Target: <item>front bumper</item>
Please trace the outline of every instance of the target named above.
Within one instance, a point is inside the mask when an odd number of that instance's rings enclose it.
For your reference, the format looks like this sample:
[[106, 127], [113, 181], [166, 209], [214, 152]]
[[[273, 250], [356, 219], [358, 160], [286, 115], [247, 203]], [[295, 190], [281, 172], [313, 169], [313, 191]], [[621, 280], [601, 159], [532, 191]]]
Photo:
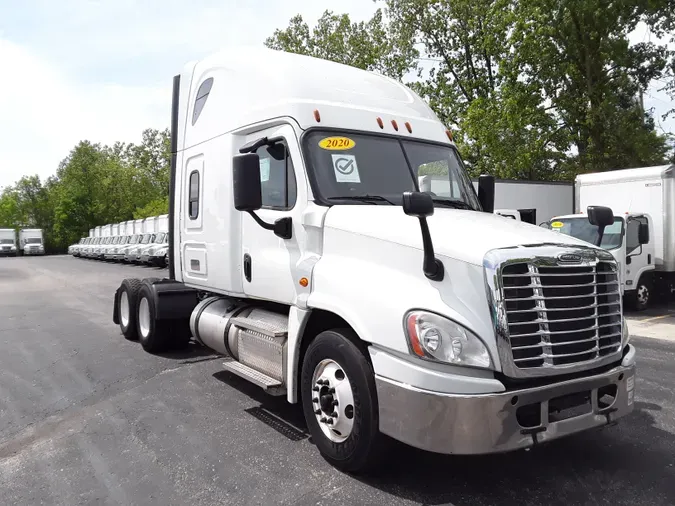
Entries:
[[[619, 365], [608, 371], [595, 375], [537, 387], [490, 394], [458, 395], [423, 390], [376, 375], [376, 382], [379, 405], [380, 430], [393, 438], [418, 448], [439, 453], [452, 454], [484, 454], [510, 451], [525, 448], [593, 428], [607, 425], [628, 414], [634, 409], [635, 349], [629, 344], [629, 348]], [[570, 410], [569, 417], [564, 418], [554, 409], [585, 395], [591, 396], [589, 401]], [[600, 406], [599, 399], [616, 387], [616, 393], [612, 404]]]
[[34, 256], [45, 255], [44, 250], [32, 249], [24, 249], [24, 255], [27, 256]]

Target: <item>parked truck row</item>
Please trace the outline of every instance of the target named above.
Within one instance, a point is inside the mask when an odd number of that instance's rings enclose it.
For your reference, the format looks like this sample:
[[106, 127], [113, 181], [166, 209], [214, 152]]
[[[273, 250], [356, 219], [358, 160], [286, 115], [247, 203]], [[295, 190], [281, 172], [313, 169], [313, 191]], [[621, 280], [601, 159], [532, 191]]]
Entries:
[[143, 219], [131, 220], [115, 224], [109, 224], [97, 227], [89, 231], [89, 236], [72, 245], [68, 249], [68, 253], [76, 257], [93, 259], [145, 264], [166, 267], [169, 243], [169, 236], [168, 215], [161, 215]]
[[[608, 251], [587, 241], [495, 214], [495, 180], [483, 175], [473, 186], [450, 133], [430, 108], [412, 89], [386, 77], [332, 62], [265, 49], [227, 50], [187, 64], [173, 80], [168, 270], [166, 279], [124, 279], [114, 294], [112, 317], [126, 339], [137, 340], [148, 353], [185, 345], [191, 338], [223, 356], [221, 367], [272, 394], [301, 405], [313, 443], [329, 463], [354, 473], [376, 466], [387, 445], [387, 436], [418, 448], [448, 454], [485, 454], [525, 448], [615, 422], [634, 410], [635, 356], [623, 314], [618, 260]], [[612, 226], [611, 212], [590, 207], [587, 219], [600, 230]], [[430, 175], [445, 182], [435, 189], [419, 178]]]
[[19, 229], [18, 234], [18, 242], [16, 230], [12, 228], [2, 228], [0, 231], [0, 256], [45, 255], [43, 232], [41, 229], [27, 228]]

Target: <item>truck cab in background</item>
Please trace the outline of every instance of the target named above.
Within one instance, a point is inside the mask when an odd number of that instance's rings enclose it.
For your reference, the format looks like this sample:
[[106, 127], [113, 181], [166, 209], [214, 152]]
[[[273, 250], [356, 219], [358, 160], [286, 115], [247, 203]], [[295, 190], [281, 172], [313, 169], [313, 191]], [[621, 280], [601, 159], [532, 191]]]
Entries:
[[43, 232], [41, 229], [21, 229], [19, 232], [19, 250], [21, 255], [45, 255]]
[[16, 237], [16, 233], [14, 229], [8, 228], [0, 229], [0, 256], [17, 256]]
[[[617, 421], [634, 409], [635, 354], [622, 313], [617, 262], [608, 251], [575, 238], [494, 214], [494, 179], [481, 176], [476, 193], [449, 132], [419, 95], [395, 80], [325, 60], [264, 49], [241, 49], [222, 52], [188, 64], [174, 79], [171, 131], [172, 150], [169, 214], [169, 276], [165, 279], [124, 279], [114, 294], [112, 315], [122, 334], [152, 353], [186, 345], [190, 338], [222, 355], [222, 368], [291, 403], [300, 403], [314, 444], [331, 465], [357, 473], [377, 465], [388, 436], [418, 448], [448, 454], [484, 454], [521, 449]], [[444, 177], [453, 194], [430, 196], [420, 188], [418, 176], [431, 173]]]
[[[601, 241], [600, 246], [610, 252], [616, 260], [618, 265], [622, 291], [627, 307], [636, 310], [643, 310], [647, 308], [654, 294], [653, 283], [653, 275], [655, 268], [654, 255], [653, 224], [648, 214], [641, 213], [626, 213], [622, 215], [615, 215], [613, 223], [605, 228]], [[591, 224], [587, 214], [576, 214], [553, 218], [548, 224], [549, 228], [554, 232], [571, 236], [596, 245], [599, 238], [599, 227]]]

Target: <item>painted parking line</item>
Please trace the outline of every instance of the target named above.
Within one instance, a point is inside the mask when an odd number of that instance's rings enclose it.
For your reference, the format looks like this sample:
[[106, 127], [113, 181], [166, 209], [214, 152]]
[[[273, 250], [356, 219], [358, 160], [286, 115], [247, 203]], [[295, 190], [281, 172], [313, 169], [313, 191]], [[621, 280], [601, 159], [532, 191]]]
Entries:
[[665, 315], [661, 315], [644, 319], [640, 320], [636, 320], [644, 323], [659, 320], [672, 317], [672, 315], [671, 314], [667, 314]]

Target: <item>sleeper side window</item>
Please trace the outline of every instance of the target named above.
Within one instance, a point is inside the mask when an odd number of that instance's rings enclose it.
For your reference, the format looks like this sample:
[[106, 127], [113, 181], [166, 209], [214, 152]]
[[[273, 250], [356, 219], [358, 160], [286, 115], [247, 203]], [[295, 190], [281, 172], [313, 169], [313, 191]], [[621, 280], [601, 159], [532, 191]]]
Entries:
[[199, 184], [199, 171], [194, 171], [190, 174], [189, 189], [189, 216], [191, 220], [195, 220], [199, 215], [199, 195], [200, 191]]
[[209, 78], [203, 81], [198, 90], [195, 100], [193, 111], [192, 125], [194, 126], [202, 111], [209, 95], [213, 84], [213, 78]]
[[296, 203], [297, 189], [295, 174], [293, 165], [287, 145], [281, 141], [269, 146], [262, 146], [256, 152], [260, 159], [260, 170], [263, 208], [286, 210], [292, 209]]

